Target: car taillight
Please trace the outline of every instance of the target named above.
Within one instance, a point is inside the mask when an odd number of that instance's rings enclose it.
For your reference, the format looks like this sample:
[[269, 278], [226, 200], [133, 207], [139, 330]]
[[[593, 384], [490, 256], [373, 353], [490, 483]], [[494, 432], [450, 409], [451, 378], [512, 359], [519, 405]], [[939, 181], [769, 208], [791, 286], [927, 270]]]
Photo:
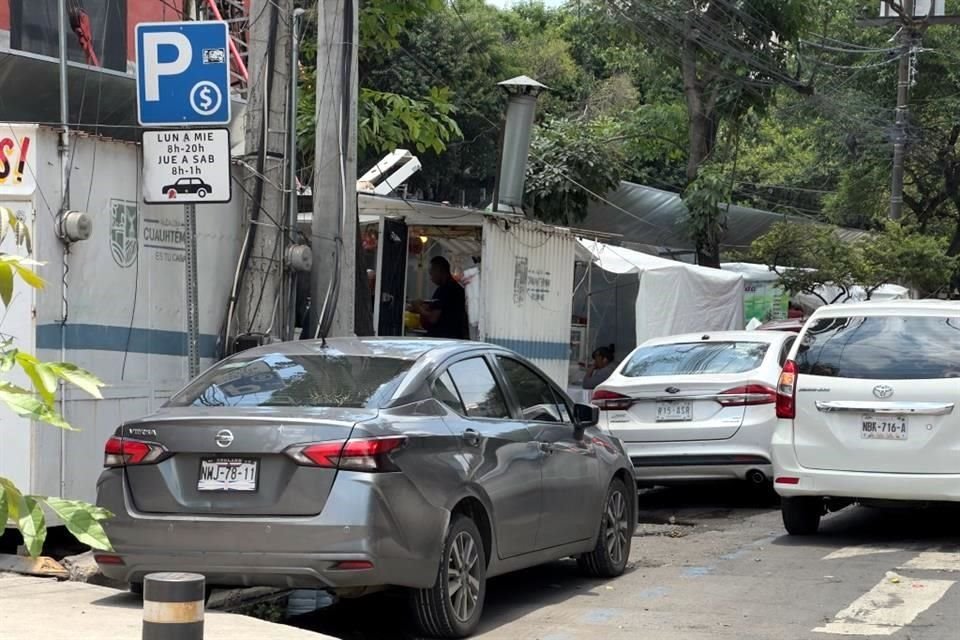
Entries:
[[776, 413], [778, 418], [790, 419], [794, 419], [796, 414], [797, 366], [794, 361], [790, 360], [785, 363], [778, 381], [776, 403]]
[[298, 463], [305, 466], [373, 472], [398, 471], [397, 467], [390, 459], [388, 454], [403, 446], [407, 437], [399, 436], [390, 437], [363, 439], [353, 439], [345, 441], [332, 441], [298, 445], [287, 449], [286, 453]]
[[628, 410], [633, 403], [633, 399], [627, 396], [607, 390], [596, 390], [593, 394], [591, 399], [592, 403], [602, 410], [610, 411], [619, 410]]
[[168, 452], [162, 445], [114, 436], [105, 443], [104, 467], [118, 467], [134, 465], [152, 464], [160, 461]]
[[776, 402], [777, 394], [774, 389], [765, 385], [755, 384], [751, 384], [728, 390], [718, 395], [717, 400], [722, 406], [750, 406], [772, 404]]

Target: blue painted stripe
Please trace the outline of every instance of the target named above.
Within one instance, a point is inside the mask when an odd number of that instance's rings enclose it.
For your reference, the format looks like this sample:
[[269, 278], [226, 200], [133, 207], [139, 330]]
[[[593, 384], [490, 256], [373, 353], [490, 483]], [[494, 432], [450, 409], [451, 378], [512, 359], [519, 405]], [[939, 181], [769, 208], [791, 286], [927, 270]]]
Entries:
[[[115, 326], [82, 324], [67, 324], [65, 338], [66, 348], [70, 350], [91, 350], [138, 353], [156, 355], [187, 356], [187, 336], [185, 332], [172, 331]], [[37, 349], [61, 349], [61, 324], [46, 324], [37, 327]], [[217, 335], [201, 334], [199, 344], [200, 355], [204, 358], [215, 358], [217, 351]]]
[[570, 344], [562, 342], [546, 342], [518, 339], [487, 337], [487, 342], [512, 350], [529, 359], [554, 360], [568, 360], [570, 356]]

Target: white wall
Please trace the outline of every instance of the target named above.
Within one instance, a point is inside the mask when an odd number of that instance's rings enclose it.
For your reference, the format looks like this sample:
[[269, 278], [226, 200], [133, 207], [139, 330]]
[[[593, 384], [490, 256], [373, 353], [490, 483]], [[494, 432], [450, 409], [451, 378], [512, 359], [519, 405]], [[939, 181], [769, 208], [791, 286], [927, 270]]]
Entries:
[[[109, 386], [102, 401], [95, 401], [75, 392], [67, 393], [66, 417], [81, 432], [66, 434], [65, 474], [60, 477], [61, 437], [57, 429], [43, 425], [34, 426], [33, 481], [35, 493], [61, 494], [74, 498], [92, 499], [102, 463], [102, 444], [121, 422], [151, 412], [187, 381], [184, 261], [183, 206], [148, 206], [141, 203], [139, 150], [135, 144], [83, 136], [74, 138], [69, 208], [85, 211], [94, 217], [94, 233], [89, 240], [73, 245], [66, 259], [69, 267], [66, 277], [67, 318], [65, 359], [98, 374]], [[210, 365], [224, 314], [241, 241], [241, 198], [236, 194], [230, 205], [197, 206], [199, 294], [202, 367]], [[60, 360], [63, 246], [55, 235], [54, 218], [60, 203], [61, 184], [56, 132], [42, 129], [39, 137], [36, 254], [46, 265], [39, 270], [51, 284], [38, 298], [37, 331], [38, 356], [47, 360]]]

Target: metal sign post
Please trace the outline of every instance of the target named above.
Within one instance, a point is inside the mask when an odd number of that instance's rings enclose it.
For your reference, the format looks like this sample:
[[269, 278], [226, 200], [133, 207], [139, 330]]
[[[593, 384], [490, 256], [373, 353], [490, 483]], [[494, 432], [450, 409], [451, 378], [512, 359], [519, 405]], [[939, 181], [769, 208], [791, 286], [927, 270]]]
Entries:
[[[145, 126], [205, 126], [229, 124], [231, 117], [229, 60], [227, 54], [230, 42], [227, 23], [218, 22], [143, 23], [136, 26], [137, 73], [138, 81], [137, 102], [139, 123]], [[146, 204], [184, 204], [186, 312], [188, 368], [190, 379], [200, 374], [198, 277], [196, 203], [229, 203], [232, 197], [230, 140], [227, 128], [145, 130], [142, 141], [143, 165], [142, 197]]]
[[185, 262], [186, 266], [187, 296], [187, 328], [188, 350], [188, 364], [189, 376], [192, 380], [200, 374], [199, 338], [199, 314], [196, 229], [196, 205], [191, 203], [184, 206], [184, 213], [187, 237]]

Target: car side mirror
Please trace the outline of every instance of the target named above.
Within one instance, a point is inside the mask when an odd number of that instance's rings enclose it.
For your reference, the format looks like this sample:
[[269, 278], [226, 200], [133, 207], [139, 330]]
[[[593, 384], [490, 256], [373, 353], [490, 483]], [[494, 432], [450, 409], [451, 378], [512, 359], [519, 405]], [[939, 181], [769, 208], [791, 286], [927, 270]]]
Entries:
[[600, 413], [599, 408], [593, 405], [585, 404], [576, 404], [574, 407], [574, 417], [576, 423], [579, 428], [586, 428], [595, 426], [599, 423]]

